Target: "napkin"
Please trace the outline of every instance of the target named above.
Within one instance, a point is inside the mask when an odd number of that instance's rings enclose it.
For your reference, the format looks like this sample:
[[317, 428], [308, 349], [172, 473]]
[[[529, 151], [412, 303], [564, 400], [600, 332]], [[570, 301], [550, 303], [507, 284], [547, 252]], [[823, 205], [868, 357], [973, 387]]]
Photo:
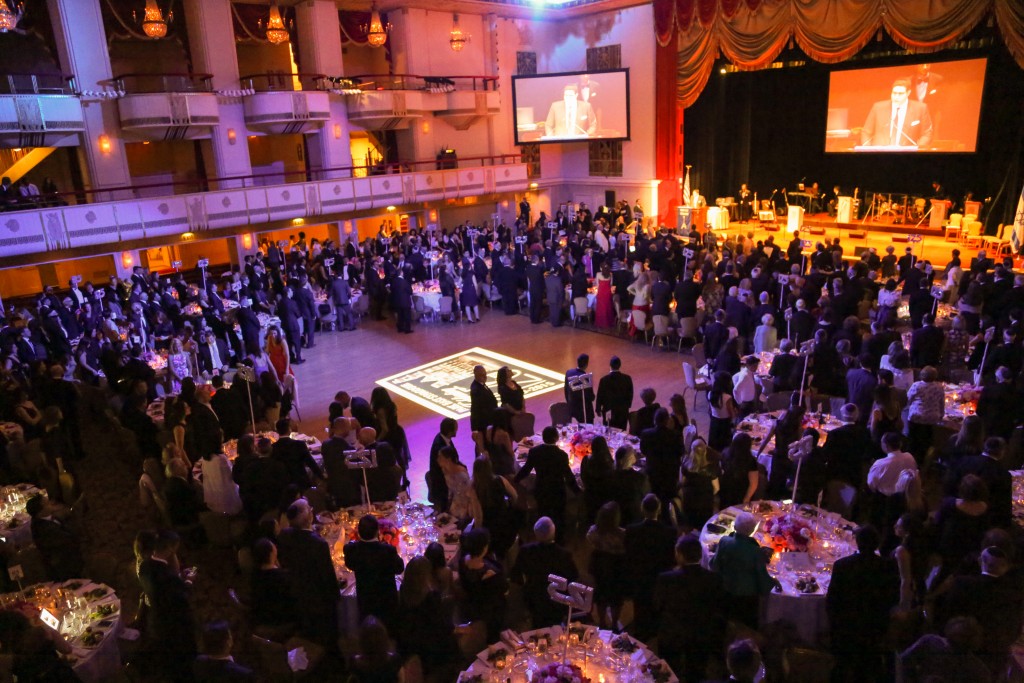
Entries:
[[293, 672], [303, 671], [308, 667], [309, 663], [307, 655], [303, 647], [299, 647], [294, 650], [289, 651], [287, 654], [288, 665]]

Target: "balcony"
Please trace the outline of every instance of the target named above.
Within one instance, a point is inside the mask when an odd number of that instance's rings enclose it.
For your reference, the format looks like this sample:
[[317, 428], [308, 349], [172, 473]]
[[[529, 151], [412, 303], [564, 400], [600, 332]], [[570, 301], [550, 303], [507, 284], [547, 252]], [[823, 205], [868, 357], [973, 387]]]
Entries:
[[[308, 180], [305, 173], [294, 175], [294, 182], [261, 187], [262, 177], [252, 176], [212, 179], [202, 188], [180, 184], [164, 185], [166, 196], [83, 203], [76, 205], [54, 205], [0, 214], [0, 268], [14, 265], [7, 258], [24, 256], [17, 262], [45, 262], [72, 256], [107, 253], [114, 250], [180, 242], [182, 233], [193, 232], [196, 239], [211, 239], [242, 230], [260, 232], [289, 224], [295, 218], [326, 222], [339, 220], [356, 212], [385, 211], [388, 206], [413, 205], [486, 195], [522, 192], [528, 188], [527, 168], [516, 155], [458, 159], [459, 168], [436, 170], [436, 160], [395, 164], [406, 172], [326, 180]], [[88, 193], [91, 199], [102, 200], [111, 194], [148, 193], [157, 186], [135, 186]], [[210, 191], [197, 191], [219, 181], [230, 181], [243, 187]], [[51, 198], [54, 204], [77, 199], [72, 194]], [[325, 170], [353, 173], [364, 166]]]
[[75, 93], [73, 77], [56, 74], [51, 75], [33, 74], [0, 74], [0, 148], [74, 146], [80, 144], [79, 134], [84, 131], [84, 122], [81, 102]]
[[496, 77], [488, 76], [425, 77], [410, 74], [362, 75], [332, 81], [347, 96], [349, 120], [367, 130], [384, 130], [405, 128], [414, 120], [433, 115], [442, 118], [458, 130], [465, 130], [483, 118], [498, 114], [500, 103]]
[[212, 137], [213, 127], [219, 124], [219, 107], [217, 97], [211, 87], [212, 76], [208, 74], [174, 73], [159, 74], [127, 74], [115, 77], [111, 83], [119, 93], [123, 93], [118, 102], [122, 129], [129, 140], [146, 141], [200, 139]]
[[327, 77], [320, 74], [297, 74], [268, 73], [245, 76], [239, 78], [243, 89], [249, 92], [244, 98], [244, 114], [247, 128], [271, 134], [304, 134], [314, 132], [324, 126], [330, 119], [330, 107]]

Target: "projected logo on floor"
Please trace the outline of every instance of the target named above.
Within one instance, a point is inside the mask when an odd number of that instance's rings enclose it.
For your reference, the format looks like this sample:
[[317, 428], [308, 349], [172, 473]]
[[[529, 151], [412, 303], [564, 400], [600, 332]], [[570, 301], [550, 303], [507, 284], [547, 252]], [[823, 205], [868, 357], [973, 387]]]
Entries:
[[481, 348], [473, 348], [377, 381], [379, 385], [444, 416], [459, 419], [470, 416], [470, 387], [473, 380], [473, 369], [478, 364], [487, 369], [488, 384], [497, 398], [496, 371], [506, 365], [510, 370], [513, 378], [523, 390], [527, 399], [563, 387], [564, 375], [553, 371]]

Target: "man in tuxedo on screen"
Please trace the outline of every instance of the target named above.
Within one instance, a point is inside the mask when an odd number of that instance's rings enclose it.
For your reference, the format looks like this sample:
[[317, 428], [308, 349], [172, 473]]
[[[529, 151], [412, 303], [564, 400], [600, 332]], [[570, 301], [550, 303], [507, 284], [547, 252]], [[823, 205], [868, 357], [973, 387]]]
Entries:
[[589, 102], [577, 99], [577, 85], [570, 84], [565, 86], [563, 90], [563, 98], [552, 103], [549, 110], [545, 124], [545, 135], [549, 137], [574, 136], [594, 136], [597, 131], [597, 121], [592, 107]]
[[890, 99], [877, 102], [873, 105], [861, 131], [861, 144], [876, 146], [908, 146], [927, 147], [931, 142], [933, 126], [927, 104], [909, 98], [910, 81], [906, 79], [898, 79], [893, 83]]

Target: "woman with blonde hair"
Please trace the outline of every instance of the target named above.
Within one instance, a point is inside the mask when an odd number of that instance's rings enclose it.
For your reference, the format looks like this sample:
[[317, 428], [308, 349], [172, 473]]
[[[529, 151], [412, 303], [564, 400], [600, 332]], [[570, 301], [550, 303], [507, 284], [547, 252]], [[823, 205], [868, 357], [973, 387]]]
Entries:
[[[651, 285], [650, 274], [645, 270], [641, 270], [634, 282], [627, 287], [627, 292], [633, 295], [632, 311], [641, 311], [649, 315], [651, 308]], [[631, 317], [629, 329], [629, 333], [631, 337], [636, 336], [638, 330]]]
[[714, 499], [717, 480], [720, 473], [720, 455], [708, 447], [703, 438], [697, 436], [682, 463], [682, 507], [685, 524], [696, 530], [701, 530], [714, 513]]

